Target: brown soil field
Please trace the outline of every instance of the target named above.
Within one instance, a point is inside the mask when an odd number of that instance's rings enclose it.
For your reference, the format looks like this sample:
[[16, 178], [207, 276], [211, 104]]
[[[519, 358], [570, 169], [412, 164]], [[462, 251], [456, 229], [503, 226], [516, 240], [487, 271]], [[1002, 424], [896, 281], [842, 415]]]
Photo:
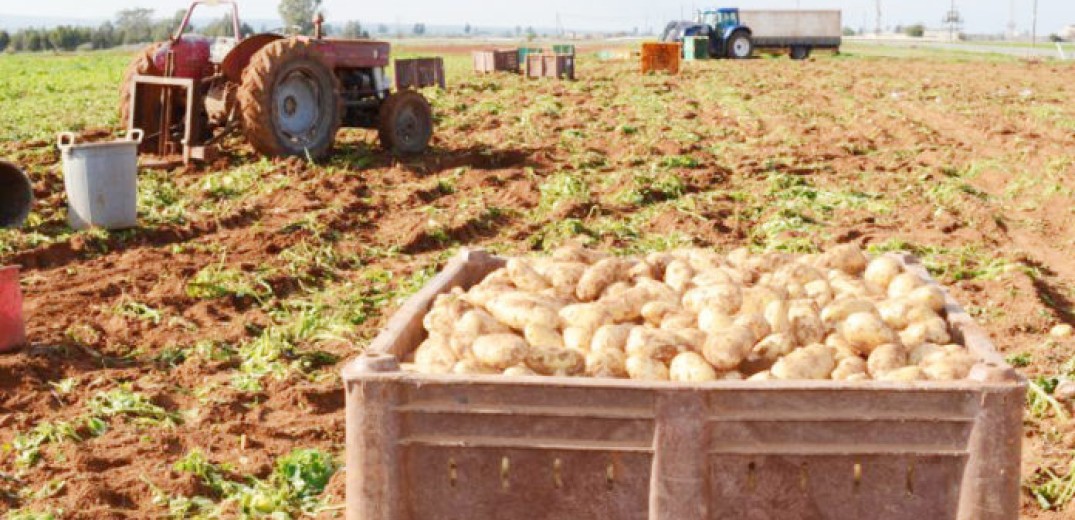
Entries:
[[[807, 252], [850, 241], [876, 252], [900, 249], [916, 252], [991, 334], [999, 348], [1048, 393], [1055, 382], [1075, 372], [1075, 338], [1049, 335], [1057, 324], [1075, 324], [1075, 85], [1072, 64], [944, 56], [881, 58], [849, 55], [792, 62], [785, 59], [692, 63], [678, 76], [641, 76], [633, 64], [580, 56], [577, 82], [528, 81], [514, 75], [472, 76], [465, 57], [452, 57], [449, 90], [429, 93], [439, 120], [431, 154], [399, 159], [378, 150], [373, 133], [355, 130], [341, 132], [336, 155], [323, 163], [259, 160], [241, 140], [232, 138], [222, 159], [211, 165], [142, 173], [141, 228], [120, 232], [72, 232], [66, 228], [59, 154], [45, 141], [0, 141], [0, 155], [21, 162], [31, 174], [39, 204], [27, 230], [3, 235], [0, 264], [21, 264], [30, 347], [0, 359], [0, 511], [54, 511], [60, 519], [134, 519], [206, 515], [215, 506], [224, 517], [242, 517], [241, 508], [205, 475], [176, 463], [199, 451], [231, 482], [270, 482], [277, 460], [298, 448], [320, 450], [339, 459], [344, 443], [343, 391], [338, 372], [377, 332], [394, 309], [462, 246], [508, 253], [535, 253], [571, 241], [631, 253], [693, 244], [725, 250], [745, 246]], [[1028, 404], [1024, 465], [1025, 518], [1070, 518], [1073, 512], [1044, 510], [1032, 491], [1048, 495], [1046, 471], [1068, 481], [1075, 442], [1068, 404], [1037, 398]], [[342, 518], [342, 472], [338, 470], [310, 514], [322, 518]], [[143, 404], [108, 414], [101, 402], [125, 392]], [[41, 426], [69, 425], [69, 433], [42, 434]], [[41, 441], [31, 463], [27, 439]]]

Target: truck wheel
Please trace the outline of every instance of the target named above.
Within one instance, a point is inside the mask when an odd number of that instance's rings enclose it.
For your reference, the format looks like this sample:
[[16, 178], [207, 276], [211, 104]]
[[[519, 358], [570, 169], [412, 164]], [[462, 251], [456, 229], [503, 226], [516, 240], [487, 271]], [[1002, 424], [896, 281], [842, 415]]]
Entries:
[[285, 39], [268, 44], [256, 53], [244, 71], [238, 95], [244, 135], [257, 151], [268, 156], [297, 156], [318, 159], [323, 157], [331, 150], [342, 121], [343, 106], [338, 79], [310, 44], [296, 39]]
[[728, 45], [728, 57], [734, 59], [746, 59], [752, 56], [753, 48], [753, 44], [749, 35], [745, 32], [736, 32], [730, 37]]
[[390, 95], [383, 103], [380, 109], [378, 129], [381, 146], [389, 151], [403, 155], [421, 154], [427, 150], [433, 133], [433, 117], [432, 110], [427, 100], [418, 92], [407, 90]]
[[809, 47], [803, 46], [795, 46], [791, 48], [790, 55], [791, 60], [804, 60], [810, 57], [811, 50]]
[[132, 60], [129, 64], [120, 87], [120, 124], [126, 127], [130, 120], [132, 99], [131, 98], [131, 90], [135, 75], [145, 75], [156, 76], [162, 74], [153, 61], [162, 44], [156, 43], [143, 48]]

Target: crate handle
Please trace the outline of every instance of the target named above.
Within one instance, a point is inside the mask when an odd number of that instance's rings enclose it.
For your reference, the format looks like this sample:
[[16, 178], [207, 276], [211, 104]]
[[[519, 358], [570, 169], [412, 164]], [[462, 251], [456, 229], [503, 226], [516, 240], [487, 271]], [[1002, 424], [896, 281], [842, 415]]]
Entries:
[[137, 144], [141, 144], [144, 138], [144, 131], [139, 128], [135, 128], [127, 131], [127, 139], [130, 141], [136, 142]]
[[74, 133], [70, 132], [63, 132], [58, 134], [57, 143], [58, 148], [65, 150], [69, 149], [75, 145], [77, 137]]

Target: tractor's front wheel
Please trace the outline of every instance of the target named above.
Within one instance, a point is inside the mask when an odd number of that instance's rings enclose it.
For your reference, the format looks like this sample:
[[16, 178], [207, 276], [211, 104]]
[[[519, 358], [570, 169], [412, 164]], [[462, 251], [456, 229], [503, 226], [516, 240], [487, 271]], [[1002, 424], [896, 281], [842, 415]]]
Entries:
[[120, 88], [120, 124], [125, 127], [129, 125], [132, 108], [132, 87], [135, 75], [144, 75], [153, 76], [162, 74], [155, 64], [154, 59], [162, 44], [156, 43], [144, 48], [133, 58], [125, 72]]
[[420, 93], [409, 90], [390, 95], [383, 103], [380, 109], [378, 130], [381, 144], [386, 150], [403, 155], [421, 154], [427, 150], [433, 134], [433, 114], [429, 103]]
[[256, 53], [243, 73], [238, 96], [242, 117], [243, 134], [257, 151], [267, 156], [302, 156], [318, 159], [326, 155], [333, 147], [337, 133], [342, 123], [343, 107], [338, 80], [333, 72], [321, 59], [311, 44], [294, 39], [287, 39], [270, 43]]

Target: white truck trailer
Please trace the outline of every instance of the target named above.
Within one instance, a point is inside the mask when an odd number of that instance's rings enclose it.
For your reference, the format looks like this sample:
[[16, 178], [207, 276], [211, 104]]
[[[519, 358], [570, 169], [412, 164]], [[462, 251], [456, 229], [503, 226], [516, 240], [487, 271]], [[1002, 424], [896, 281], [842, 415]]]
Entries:
[[688, 22], [671, 22], [660, 39], [667, 42], [682, 41], [688, 38], [708, 38], [709, 57], [743, 59], [751, 57], [756, 49], [786, 52], [794, 59], [806, 59], [814, 49], [838, 50], [842, 43], [842, 15], [840, 10], [741, 10], [737, 8], [724, 8], [700, 12], [696, 20]]

